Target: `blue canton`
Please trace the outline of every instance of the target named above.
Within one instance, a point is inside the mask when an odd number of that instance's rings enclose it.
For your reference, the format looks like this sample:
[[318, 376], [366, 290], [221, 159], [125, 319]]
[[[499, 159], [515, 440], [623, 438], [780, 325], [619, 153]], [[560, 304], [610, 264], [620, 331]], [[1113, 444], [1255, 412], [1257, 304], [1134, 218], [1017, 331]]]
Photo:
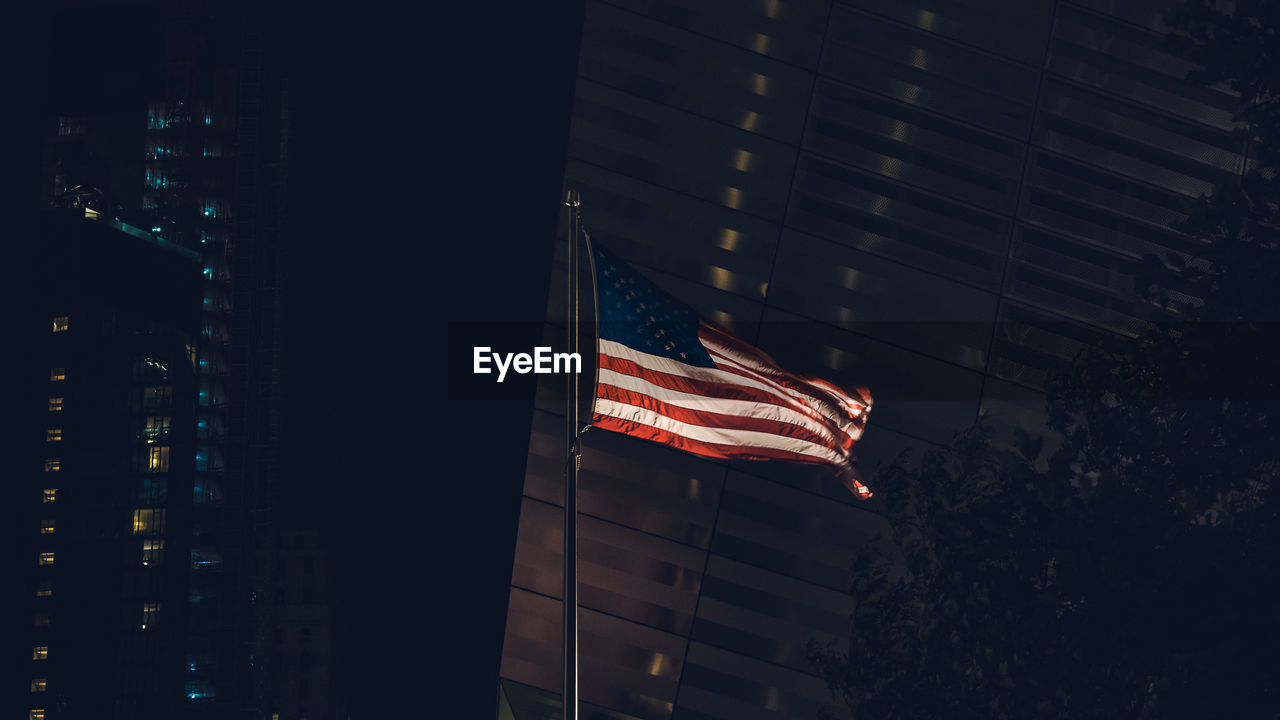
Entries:
[[699, 318], [696, 312], [657, 287], [616, 256], [596, 244], [594, 248], [599, 296], [600, 338], [617, 342], [638, 351], [701, 367], [716, 367], [697, 336]]

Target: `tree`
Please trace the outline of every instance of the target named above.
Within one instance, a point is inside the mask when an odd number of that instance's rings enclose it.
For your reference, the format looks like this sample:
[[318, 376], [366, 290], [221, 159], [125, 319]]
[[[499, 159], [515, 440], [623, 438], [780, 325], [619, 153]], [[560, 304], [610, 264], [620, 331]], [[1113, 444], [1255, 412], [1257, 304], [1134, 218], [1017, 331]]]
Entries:
[[811, 658], [856, 718], [1137, 718], [1280, 718], [1280, 585], [1277, 581], [1280, 439], [1274, 419], [1280, 398], [1272, 321], [1280, 318], [1279, 206], [1275, 169], [1280, 152], [1280, 39], [1280, 2], [1239, 0], [1229, 12], [1211, 3], [1190, 6], [1182, 20], [1188, 32], [1177, 47], [1205, 68], [1195, 79], [1232, 88], [1242, 96], [1239, 118], [1254, 166], [1242, 178], [1196, 201], [1181, 228], [1204, 247], [1196, 258], [1148, 258], [1145, 296], [1177, 318], [1135, 340], [1115, 339], [1089, 350], [1047, 388], [1050, 425], [1063, 442], [1048, 454], [1040, 441], [1020, 432], [1012, 450], [992, 441], [992, 427], [981, 422], [943, 449], [924, 453], [916, 464], [902, 458], [878, 476], [894, 529], [892, 546], [862, 550], [855, 559], [854, 612], [848, 648], [811, 646]]

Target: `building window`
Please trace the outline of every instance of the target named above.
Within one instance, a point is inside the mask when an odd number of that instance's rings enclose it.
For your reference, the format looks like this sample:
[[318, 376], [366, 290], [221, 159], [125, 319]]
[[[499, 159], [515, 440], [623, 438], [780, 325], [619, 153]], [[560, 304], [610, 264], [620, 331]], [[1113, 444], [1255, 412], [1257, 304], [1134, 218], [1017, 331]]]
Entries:
[[169, 446], [153, 446], [146, 449], [146, 470], [149, 472], [168, 472], [169, 468]]
[[31, 680], [30, 691], [33, 693], [45, 692], [47, 689], [47, 678], [35, 678]]
[[154, 477], [143, 477], [140, 484], [135, 491], [133, 500], [136, 504], [145, 505], [154, 505], [164, 503], [167, 499], [167, 479], [161, 475]]
[[48, 656], [48, 646], [41, 645], [33, 647], [32, 660], [46, 660]]
[[172, 390], [171, 386], [151, 386], [143, 389], [142, 394], [142, 407], [147, 408], [167, 408], [171, 402]]
[[69, 328], [69, 316], [55, 316], [52, 321], [52, 332], [66, 332]]
[[47, 519], [43, 521], [42, 519], [40, 533], [43, 534], [53, 534], [55, 531], [55, 519]]
[[34, 622], [34, 627], [48, 627], [50, 624], [51, 618], [48, 613], [40, 613], [35, 615]]
[[142, 541], [141, 558], [141, 564], [144, 566], [157, 565], [161, 563], [163, 559], [164, 547], [164, 539], [150, 539]]
[[45, 709], [41, 708], [37, 708], [29, 710], [28, 720], [45, 720]]
[[144, 427], [142, 431], [142, 438], [148, 443], [152, 443], [165, 440], [169, 437], [171, 419], [170, 416], [150, 416], [146, 418]]
[[163, 534], [165, 523], [165, 509], [137, 509], [133, 511], [132, 535], [156, 535]]
[[64, 397], [50, 397], [48, 401], [48, 412], [59, 412], [63, 410]]
[[153, 626], [157, 620], [160, 607], [160, 603], [156, 602], [147, 602], [142, 604], [141, 617], [141, 629], [146, 629], [150, 626]]
[[49, 379], [52, 383], [66, 380], [66, 368], [62, 367], [55, 367], [50, 369], [50, 375]]
[[60, 459], [54, 458], [50, 459], [46, 459], [44, 466], [44, 472], [59, 472], [61, 468]]
[[38, 564], [42, 566], [50, 566], [54, 564], [54, 557], [55, 553], [51, 551], [47, 552], [40, 552], [38, 555]]
[[47, 428], [46, 438], [47, 442], [58, 442], [62, 440], [62, 430], [59, 426], [58, 428]]
[[46, 488], [42, 490], [42, 503], [52, 503], [56, 502], [57, 488]]
[[37, 583], [36, 597], [48, 597], [52, 596], [52, 582], [48, 580], [42, 580]]

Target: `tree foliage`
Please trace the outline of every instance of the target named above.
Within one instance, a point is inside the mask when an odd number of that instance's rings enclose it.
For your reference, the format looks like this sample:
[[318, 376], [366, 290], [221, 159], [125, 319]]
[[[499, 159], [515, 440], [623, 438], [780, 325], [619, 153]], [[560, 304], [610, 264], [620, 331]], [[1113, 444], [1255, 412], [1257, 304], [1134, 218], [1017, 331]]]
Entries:
[[855, 561], [855, 609], [848, 646], [811, 647], [811, 657], [856, 718], [1280, 718], [1280, 585], [1276, 559], [1280, 441], [1273, 416], [1280, 409], [1273, 321], [1280, 318], [1280, 265], [1277, 261], [1280, 189], [1274, 174], [1280, 151], [1280, 40], [1280, 4], [1271, 0], [1238, 0], [1229, 11], [1213, 4], [1193, 5], [1180, 20], [1187, 31], [1176, 47], [1204, 68], [1194, 79], [1239, 92], [1241, 133], [1251, 164], [1246, 173], [1193, 203], [1181, 228], [1202, 248], [1191, 257], [1149, 258], [1145, 296], [1176, 318], [1131, 341], [1116, 338], [1091, 348], [1047, 388], [1050, 427], [1062, 440], [1047, 452], [1042, 441], [1019, 431], [1013, 447], [993, 441], [991, 426], [981, 422], [944, 448], [897, 462], [877, 477], [894, 528], [893, 547], [861, 551]]

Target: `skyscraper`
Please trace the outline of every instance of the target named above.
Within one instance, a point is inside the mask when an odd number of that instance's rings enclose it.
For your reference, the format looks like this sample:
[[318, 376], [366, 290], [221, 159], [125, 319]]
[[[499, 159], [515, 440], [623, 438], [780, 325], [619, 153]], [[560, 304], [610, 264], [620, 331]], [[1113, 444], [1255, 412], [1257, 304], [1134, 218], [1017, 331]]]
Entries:
[[[74, 504], [81, 524], [103, 532], [77, 535], [81, 554], [58, 568], [80, 591], [63, 595], [78, 603], [101, 595], [110, 612], [82, 614], [78, 630], [59, 635], [65, 663], [47, 689], [74, 688], [74, 698], [39, 706], [47, 717], [270, 717], [278, 703], [268, 682], [268, 669], [281, 660], [266, 630], [259, 568], [274, 558], [273, 532], [279, 510], [284, 306], [285, 197], [281, 187], [287, 171], [288, 101], [281, 61], [280, 3], [72, 4], [54, 12], [47, 54], [50, 78], [41, 197], [43, 204], [75, 215], [79, 224], [48, 231], [46, 243], [110, 228], [183, 257], [196, 274], [154, 261], [133, 265], [121, 241], [67, 244], [62, 256], [104, 299], [145, 297], [146, 311], [117, 333], [147, 332], [148, 311], [189, 335], [180, 357], [134, 358], [137, 376], [109, 376], [104, 368], [137, 347], [82, 357], [84, 377], [96, 377], [95, 392], [107, 394], [122, 383], [147, 383], [131, 407], [138, 417], [106, 416], [121, 411], [108, 403], [76, 421], [135, 433], [165, 452], [154, 458], [128, 454], [132, 474], [159, 469], [137, 462], [167, 462], [167, 482], [148, 476], [112, 478], [99, 507], [79, 496]], [[105, 441], [87, 456], [106, 470], [125, 447]], [[128, 501], [141, 513], [130, 528], [115, 523], [114, 513]], [[83, 301], [81, 327], [87, 334], [99, 322]], [[117, 575], [140, 578], [136, 589], [117, 590]], [[118, 613], [114, 596], [147, 604]], [[119, 625], [132, 633], [120, 650], [112, 643]], [[173, 387], [157, 399], [144, 394], [170, 380]], [[171, 403], [163, 415], [146, 403]], [[28, 478], [33, 468], [14, 466], [14, 471]], [[165, 318], [188, 310], [181, 324]], [[146, 488], [123, 488], [136, 479]], [[96, 557], [111, 557], [90, 570]]]
[[199, 257], [132, 226], [103, 218], [90, 208], [49, 211], [39, 243], [39, 267], [24, 269], [25, 294], [34, 301], [21, 314], [44, 318], [43, 328], [26, 317], [13, 325], [39, 334], [16, 333], [43, 377], [27, 380], [36, 390], [20, 406], [29, 451], [17, 459], [18, 513], [25, 519], [21, 544], [32, 559], [29, 568], [7, 570], [23, 590], [21, 633], [12, 639], [28, 647], [26, 717], [172, 717], [183, 708], [179, 688], [191, 615], [187, 589], [218, 555], [192, 528], [197, 406], [196, 351], [199, 304]]
[[[874, 466], [905, 448], [941, 444], [984, 411], [1002, 426], [1042, 432], [1045, 375], [1105, 333], [1135, 334], [1163, 312], [1136, 299], [1140, 255], [1196, 252], [1170, 225], [1183, 216], [1183, 202], [1242, 172], [1244, 147], [1231, 133], [1232, 96], [1185, 80], [1191, 65], [1165, 50], [1173, 2], [995, 2], [981, 9], [942, 2], [618, 2], [587, 2], [566, 184], [582, 192], [584, 222], [589, 232], [674, 294], [765, 350], [790, 369], [871, 387], [877, 402], [859, 452], [876, 493]], [[832, 698], [805, 658], [806, 642], [842, 638], [849, 623], [848, 565], [853, 549], [887, 529], [874, 504], [856, 504], [836, 482], [810, 469], [764, 464], [716, 463], [628, 439], [588, 432], [580, 497], [581, 666], [584, 716], [617, 718], [810, 717]], [[502, 664], [503, 701], [514, 718], [546, 717], [559, 701], [562, 411], [553, 386], [542, 398], [531, 440]], [[554, 299], [549, 317], [564, 317]]]

